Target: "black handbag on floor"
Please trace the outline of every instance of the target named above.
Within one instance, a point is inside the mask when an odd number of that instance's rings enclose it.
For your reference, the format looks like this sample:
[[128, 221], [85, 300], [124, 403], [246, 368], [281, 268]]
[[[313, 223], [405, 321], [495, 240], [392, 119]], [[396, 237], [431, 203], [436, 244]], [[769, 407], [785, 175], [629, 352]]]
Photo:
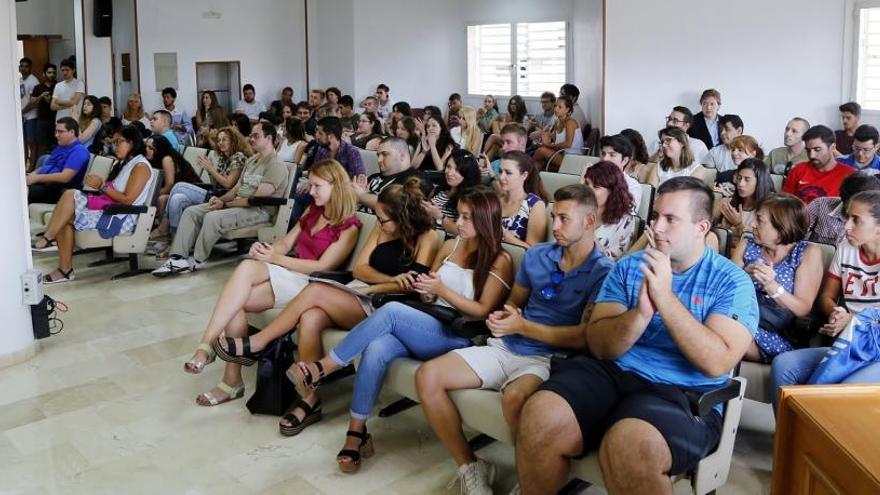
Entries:
[[282, 416], [298, 397], [294, 384], [286, 377], [286, 370], [295, 362], [294, 351], [295, 347], [289, 335], [272, 342], [262, 353], [258, 361], [258, 367], [255, 391], [245, 405], [252, 414], [261, 414], [277, 416]]

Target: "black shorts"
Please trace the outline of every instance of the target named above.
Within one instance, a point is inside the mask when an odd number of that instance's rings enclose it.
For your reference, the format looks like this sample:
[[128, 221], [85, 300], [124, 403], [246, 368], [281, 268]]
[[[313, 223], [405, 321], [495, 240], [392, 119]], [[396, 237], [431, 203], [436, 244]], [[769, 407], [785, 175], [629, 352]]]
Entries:
[[649, 423], [659, 430], [670, 449], [672, 456], [672, 467], [669, 474], [674, 476], [693, 470], [700, 460], [713, 451], [719, 442], [722, 428], [722, 416], [715, 410], [702, 417], [693, 415], [688, 399], [681, 388], [653, 383], [634, 373], [621, 370], [615, 363], [584, 356], [567, 359], [552, 369], [549, 379], [541, 388], [559, 395], [569, 404], [577, 419], [581, 431], [585, 453], [598, 448], [605, 433], [618, 421], [629, 418], [640, 419]]

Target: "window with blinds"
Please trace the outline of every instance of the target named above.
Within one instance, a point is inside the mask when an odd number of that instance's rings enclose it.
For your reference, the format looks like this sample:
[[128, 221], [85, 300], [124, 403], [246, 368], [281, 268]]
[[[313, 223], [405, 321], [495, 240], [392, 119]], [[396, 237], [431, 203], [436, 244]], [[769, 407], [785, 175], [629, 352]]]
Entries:
[[858, 24], [859, 33], [857, 61], [858, 65], [857, 84], [857, 100], [865, 110], [880, 110], [880, 7], [859, 9]]
[[566, 21], [478, 25], [468, 26], [468, 94], [491, 94], [501, 96], [521, 95], [538, 97], [544, 91], [555, 91], [566, 82], [568, 50]]

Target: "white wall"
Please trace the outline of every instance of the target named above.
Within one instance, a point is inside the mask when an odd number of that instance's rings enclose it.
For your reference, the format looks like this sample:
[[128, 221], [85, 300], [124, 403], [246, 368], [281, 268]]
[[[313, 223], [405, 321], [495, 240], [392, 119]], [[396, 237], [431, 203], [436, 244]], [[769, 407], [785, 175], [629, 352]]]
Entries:
[[[355, 90], [355, 0], [309, 0], [309, 40], [310, 88], [326, 89], [331, 86], [337, 87], [345, 94]], [[307, 99], [307, 95], [295, 95], [297, 101]]]
[[[598, 121], [601, 69], [601, 0], [545, 0], [539, 3], [529, 0], [415, 0], [404, 2], [392, 0], [355, 0], [354, 5], [355, 94], [356, 99], [372, 94], [377, 84], [383, 81], [390, 86], [392, 98], [396, 101], [406, 100], [415, 106], [431, 104], [444, 107], [451, 92], [467, 93], [467, 41], [466, 26], [471, 23], [565, 20], [570, 22], [574, 48], [573, 65], [578, 68], [572, 70], [569, 78], [582, 90], [581, 105]], [[465, 104], [480, 105], [482, 97], [465, 98]], [[539, 105], [532, 101], [530, 111], [538, 111]], [[506, 99], [499, 99], [499, 106], [506, 106]], [[556, 93], [559, 88], [547, 88]]]
[[782, 144], [783, 129], [787, 120], [796, 115], [807, 118], [812, 124], [824, 123], [836, 129], [839, 125], [837, 110], [841, 93], [844, 13], [844, 2], [821, 0], [741, 0], [737, 2], [670, 0], [659, 2], [640, 0], [607, 1], [605, 107], [605, 127], [610, 134], [630, 126], [637, 129], [650, 141], [664, 124], [664, 118], [674, 105], [684, 105], [699, 111], [699, 94], [704, 88], [714, 87], [722, 93], [722, 113], [735, 113], [743, 118], [746, 133], [755, 136], [767, 151]]
[[[303, 13], [303, 2], [284, 0], [252, 0], [245, 2], [234, 0], [140, 0], [138, 6], [141, 93], [147, 110], [161, 108], [161, 88], [156, 89], [152, 55], [157, 52], [178, 52], [178, 103], [192, 115], [197, 104], [195, 66], [196, 61], [240, 61], [242, 84], [251, 83], [256, 87], [257, 97], [266, 104], [279, 97], [281, 88], [287, 85], [293, 87], [298, 98], [304, 94], [305, 84], [304, 68]], [[207, 11], [215, 11], [221, 14], [221, 19], [203, 19], [202, 14]]]
[[16, 4], [16, 17], [18, 29], [18, 34], [35, 35], [61, 35], [64, 39], [73, 40], [74, 36], [73, 11], [74, 0], [30, 0]]
[[94, 36], [93, 22], [94, 18], [94, 0], [83, 0], [84, 29], [85, 61], [85, 73], [79, 73], [80, 78], [85, 80], [87, 94], [99, 96], [113, 96], [113, 85], [111, 65], [112, 61], [111, 46], [111, 37], [105, 37], [99, 38]]
[[[115, 106], [113, 111], [117, 114], [124, 110], [128, 96], [133, 92], [139, 92], [138, 69], [138, 59], [135, 47], [134, 0], [113, 0], [112, 46], [115, 72], [114, 78], [115, 82], [114, 94], [108, 95], [114, 100]], [[131, 81], [123, 81], [122, 53], [130, 53], [131, 72]]]

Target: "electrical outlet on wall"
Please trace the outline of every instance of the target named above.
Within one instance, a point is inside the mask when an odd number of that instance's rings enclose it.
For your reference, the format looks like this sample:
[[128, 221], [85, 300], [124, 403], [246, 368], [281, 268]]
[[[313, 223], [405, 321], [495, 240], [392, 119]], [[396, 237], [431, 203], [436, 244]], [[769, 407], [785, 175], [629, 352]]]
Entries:
[[42, 274], [37, 270], [29, 270], [21, 275], [21, 282], [23, 302], [26, 305], [35, 305], [40, 303], [43, 298]]

